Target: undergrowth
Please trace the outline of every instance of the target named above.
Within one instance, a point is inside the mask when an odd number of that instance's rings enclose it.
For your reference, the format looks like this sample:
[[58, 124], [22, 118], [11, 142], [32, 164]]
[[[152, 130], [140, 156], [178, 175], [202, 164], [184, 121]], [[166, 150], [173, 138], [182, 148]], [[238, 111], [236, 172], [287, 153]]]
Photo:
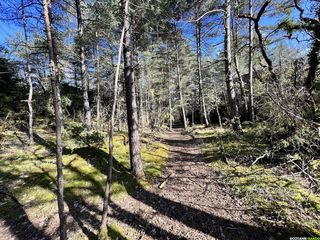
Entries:
[[[28, 139], [25, 132], [15, 128], [2, 125], [0, 140], [1, 140], [0, 165], [0, 184], [10, 191], [22, 205], [18, 209], [15, 203], [6, 198], [0, 199], [0, 218], [18, 219], [25, 212], [30, 219], [48, 219], [57, 213], [55, 188], [56, 170], [54, 148], [55, 134], [46, 121], [37, 122], [35, 129], [35, 144], [29, 147], [27, 143]], [[66, 206], [73, 218], [77, 218], [82, 214], [78, 206], [87, 205], [98, 207], [101, 203], [106, 181], [106, 174], [108, 170], [108, 149], [107, 134], [93, 135], [94, 141], [88, 136], [83, 135], [82, 131], [78, 129], [80, 123], [66, 122], [63, 137], [64, 149], [63, 153], [65, 197]], [[125, 133], [116, 133], [114, 139], [114, 165], [111, 189], [111, 200], [116, 201], [133, 191], [138, 184], [129, 171], [129, 144], [122, 139], [127, 138]], [[147, 179], [160, 175], [163, 166], [168, 156], [168, 150], [164, 144], [144, 138], [141, 145], [142, 158]], [[113, 226], [108, 232], [110, 238], [115, 240], [122, 230]], [[80, 138], [72, 133], [73, 129], [77, 129]], [[98, 222], [100, 218], [95, 215], [93, 221]], [[101, 140], [100, 144], [96, 144], [98, 136]], [[77, 233], [75, 239], [82, 236]], [[148, 185], [146, 181], [143, 186]]]
[[[264, 224], [271, 226], [275, 229], [283, 229], [277, 234], [287, 234], [292, 235], [304, 233], [312, 236], [320, 236], [320, 194], [316, 191], [310, 188], [310, 184], [301, 172], [294, 171], [280, 159], [272, 159], [272, 161], [267, 157], [262, 159], [254, 164], [252, 164], [258, 156], [262, 155], [269, 150], [272, 145], [268, 142], [268, 126], [259, 123], [258, 125], [245, 127], [242, 134], [236, 134], [228, 129], [214, 128], [194, 128], [188, 131], [198, 140], [206, 143], [203, 152], [208, 161], [212, 161], [212, 166], [214, 170], [221, 178], [222, 182], [228, 185], [234, 197], [240, 200], [256, 218]], [[222, 140], [227, 161], [224, 161], [223, 154], [221, 150], [221, 142]], [[314, 167], [319, 171], [319, 166]]]

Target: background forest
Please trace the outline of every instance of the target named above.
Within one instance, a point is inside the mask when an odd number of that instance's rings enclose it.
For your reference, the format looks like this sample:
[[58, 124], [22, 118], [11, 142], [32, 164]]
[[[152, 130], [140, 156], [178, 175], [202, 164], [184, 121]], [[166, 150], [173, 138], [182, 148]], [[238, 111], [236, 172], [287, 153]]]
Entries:
[[[0, 231], [5, 239], [88, 239], [145, 239], [236, 239], [237, 234], [228, 229], [226, 221], [216, 230], [209, 230], [212, 223], [193, 225], [189, 222], [196, 213], [176, 205], [182, 199], [165, 201], [166, 196], [152, 190], [158, 186], [170, 189], [173, 180], [184, 168], [182, 159], [197, 165], [196, 173], [202, 173], [202, 181], [216, 181], [216, 189], [221, 189], [237, 204], [234, 208], [241, 209], [262, 228], [261, 232], [244, 225], [230, 225], [243, 230], [238, 239], [284, 239], [289, 236], [320, 236], [320, 195], [319, 190], [320, 154], [320, 4], [318, 0], [197, 0], [9, 0], [0, 2], [0, 166]], [[209, 236], [201, 238], [193, 233], [188, 237], [186, 232], [164, 229], [138, 215], [133, 215], [125, 206], [137, 207], [140, 203], [126, 200], [128, 196], [153, 207], [159, 212]], [[171, 206], [186, 212], [188, 217], [177, 217], [168, 213]], [[170, 170], [172, 159], [178, 159], [178, 169]], [[161, 210], [143, 197], [160, 202]], [[232, 212], [225, 218], [237, 222]], [[209, 215], [206, 209], [198, 206], [197, 208]], [[209, 164], [211, 170], [199, 168]], [[205, 213], [200, 219], [210, 218]], [[209, 196], [205, 201], [211, 204]]]

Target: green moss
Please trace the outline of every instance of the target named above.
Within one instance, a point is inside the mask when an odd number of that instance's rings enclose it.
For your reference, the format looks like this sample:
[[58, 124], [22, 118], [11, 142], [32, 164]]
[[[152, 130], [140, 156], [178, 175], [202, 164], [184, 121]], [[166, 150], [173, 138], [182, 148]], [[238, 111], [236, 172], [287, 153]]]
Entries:
[[122, 228], [115, 224], [110, 224], [112, 225], [108, 226], [108, 235], [110, 240], [124, 240], [129, 239], [124, 236], [123, 230]]
[[[264, 143], [265, 135], [268, 130], [263, 124], [246, 126], [241, 136], [228, 130], [207, 128], [205, 129], [196, 129], [191, 132], [196, 139], [200, 139], [207, 144], [204, 145], [203, 152], [207, 159], [211, 159], [213, 170], [223, 175], [225, 181], [231, 188], [235, 196], [240, 199], [242, 203], [254, 209], [258, 217], [263, 221], [276, 218], [279, 224], [294, 232], [300, 231], [306, 231], [312, 234], [318, 234], [320, 221], [319, 215], [320, 207], [320, 195], [313, 193], [298, 179], [282, 175], [262, 164], [262, 160], [254, 165], [250, 165], [240, 164], [232, 159], [237, 159], [251, 155], [259, 155], [267, 149], [268, 145]], [[223, 142], [226, 155], [229, 156], [228, 164], [222, 161], [222, 156], [220, 150], [220, 138]], [[299, 155], [294, 155], [297, 160]]]
[[[3, 136], [8, 143], [9, 147], [0, 153], [0, 183], [8, 187], [23, 206], [23, 209], [17, 209], [17, 205], [7, 198], [0, 198], [0, 217], [6, 217], [17, 218], [22, 214], [22, 210], [26, 212], [29, 218], [44, 218], [56, 213], [57, 209], [56, 198], [56, 187], [54, 183], [56, 179], [56, 169], [54, 151], [54, 134], [52, 130], [48, 129], [46, 124], [42, 124], [40, 128], [35, 128], [35, 132], [42, 138], [41, 143], [30, 146], [21, 147], [16, 134], [21, 138], [27, 140], [26, 134], [18, 131], [4, 131]], [[68, 134], [68, 129], [79, 124], [66, 121], [65, 126], [66, 130], [63, 137], [65, 149], [63, 155], [64, 174], [65, 200], [68, 206], [76, 201], [82, 200], [97, 205], [101, 204], [107, 177], [109, 156], [108, 153], [108, 139], [106, 133], [101, 133], [104, 138], [104, 145], [102, 148], [92, 147], [88, 147], [79, 143]], [[128, 192], [132, 192], [138, 185], [145, 187], [149, 186], [148, 180], [156, 176], [160, 175], [162, 169], [168, 156], [168, 150], [166, 146], [148, 138], [144, 138], [141, 145], [141, 154], [147, 179], [139, 182], [133, 178], [130, 172], [129, 145], [123, 139], [128, 137], [123, 133], [117, 133], [114, 138], [114, 154], [113, 175], [111, 189], [111, 196], [113, 201], [117, 200], [125, 196]], [[109, 239], [125, 239], [119, 226], [111, 225], [108, 230]], [[77, 235], [74, 239], [79, 239]]]
[[125, 237], [123, 233], [123, 229], [117, 225], [116, 224], [112, 224], [108, 226], [106, 230], [106, 228], [101, 229], [97, 237], [98, 240], [125, 240], [129, 239]]

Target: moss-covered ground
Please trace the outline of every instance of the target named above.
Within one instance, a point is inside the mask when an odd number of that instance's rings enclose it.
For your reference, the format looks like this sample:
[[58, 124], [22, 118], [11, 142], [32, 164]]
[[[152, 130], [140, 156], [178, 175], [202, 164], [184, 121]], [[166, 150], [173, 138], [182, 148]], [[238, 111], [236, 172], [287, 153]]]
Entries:
[[[0, 219], [19, 219], [22, 213], [26, 213], [29, 219], [47, 219], [57, 212], [55, 178], [56, 180], [56, 170], [54, 150], [55, 133], [46, 119], [35, 123], [35, 144], [29, 147], [27, 143], [27, 136], [25, 131], [5, 125], [1, 126], [0, 179], [0, 186], [7, 188], [17, 199], [22, 207], [17, 209], [17, 204], [5, 197], [1, 196], [0, 201]], [[88, 144], [82, 140], [78, 127], [82, 124], [71, 122], [65, 122], [65, 129], [63, 135], [64, 150], [63, 154], [65, 197], [65, 201], [71, 215], [77, 204], [83, 202], [93, 206], [100, 206], [106, 181], [106, 175], [108, 167], [108, 142], [107, 134], [103, 133], [99, 137], [102, 144]], [[126, 133], [116, 133], [114, 139], [114, 164], [111, 194], [112, 202], [121, 198], [136, 187], [136, 181], [132, 178], [129, 168], [129, 146]], [[142, 157], [147, 180], [144, 185], [148, 184], [148, 180], [159, 175], [168, 156], [168, 151], [165, 145], [144, 137], [141, 142]], [[123, 239], [119, 226], [111, 225], [108, 234], [111, 239]], [[80, 237], [74, 234], [75, 239]]]
[[[235, 198], [239, 199], [246, 208], [260, 221], [264, 224], [281, 229], [282, 234], [293, 236], [301, 235], [304, 236], [320, 236], [320, 194], [310, 189], [307, 181], [289, 167], [291, 165], [282, 165], [278, 163], [276, 158], [271, 165], [268, 158], [262, 159], [252, 164], [258, 156], [262, 156], [270, 146], [264, 140], [264, 134], [266, 130], [266, 126], [260, 125], [245, 127], [242, 134], [237, 134], [227, 129], [197, 127], [189, 130], [193, 137], [204, 143], [203, 153], [205, 158], [212, 163], [213, 170], [220, 176], [217, 180], [228, 186]], [[223, 142], [224, 151], [222, 155], [221, 146]], [[223, 155], [227, 158], [225, 162]]]

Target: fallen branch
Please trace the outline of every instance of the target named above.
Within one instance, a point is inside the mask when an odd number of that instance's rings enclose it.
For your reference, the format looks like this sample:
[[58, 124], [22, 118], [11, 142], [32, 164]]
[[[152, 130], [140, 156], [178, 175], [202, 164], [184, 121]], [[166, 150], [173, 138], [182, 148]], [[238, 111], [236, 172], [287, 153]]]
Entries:
[[269, 156], [270, 154], [270, 152], [266, 151], [264, 151], [266, 152], [262, 155], [256, 158], [255, 161], [250, 165], [252, 165], [256, 164], [259, 160]]
[[295, 160], [294, 159], [290, 159], [288, 162], [288, 163], [292, 163], [300, 170], [301, 170], [302, 173], [309, 178], [310, 181], [316, 185], [320, 184], [319, 183], [319, 180], [318, 180], [305, 171], [305, 170], [296, 163], [295, 164]]
[[170, 174], [169, 175], [158, 187], [160, 189], [162, 189], [168, 181], [168, 180], [174, 176], [176, 174], [174, 172]]

